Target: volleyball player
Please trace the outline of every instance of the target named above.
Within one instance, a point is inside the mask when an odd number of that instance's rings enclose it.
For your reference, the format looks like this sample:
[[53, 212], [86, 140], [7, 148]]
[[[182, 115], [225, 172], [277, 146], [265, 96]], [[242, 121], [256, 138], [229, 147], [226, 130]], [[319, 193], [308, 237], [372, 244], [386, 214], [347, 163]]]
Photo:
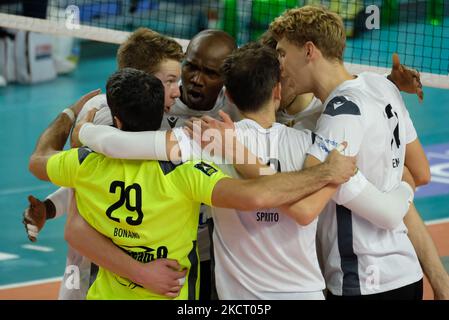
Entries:
[[[178, 83], [181, 71], [180, 62], [183, 57], [182, 47], [175, 41], [151, 30], [146, 28], [139, 28], [119, 47], [117, 55], [117, 63], [119, 68], [134, 67], [154, 75], [162, 81], [164, 86], [164, 110], [169, 110], [180, 93]], [[32, 196], [29, 196], [30, 206], [26, 209], [23, 220], [26, 227], [28, 236], [31, 241], [36, 241], [39, 231], [44, 227], [46, 220], [59, 217], [70, 210], [76, 210], [76, 205], [72, 190], [68, 188], [60, 188], [42, 202]], [[96, 266], [91, 266], [91, 262], [69, 246], [67, 257], [67, 267], [78, 266], [80, 278], [80, 286], [65, 285], [72, 273], [65, 273], [61, 285], [58, 298], [64, 300], [80, 300], [85, 298], [91, 278], [95, 278]], [[93, 108], [102, 109], [97, 114], [94, 123], [106, 125], [112, 125], [112, 120], [106, 100], [106, 94], [100, 94], [90, 99], [81, 98], [73, 109], [75, 117], [79, 114], [77, 121], [82, 118]], [[166, 283], [153, 281], [153, 284], [149, 284], [152, 290], [161, 291], [166, 291]], [[169, 263], [158, 261], [152, 265], [160, 264], [159, 268], [170, 275]], [[124, 275], [134, 278], [134, 274], [130, 275], [126, 270], [113, 270]], [[71, 147], [80, 147], [78, 139], [73, 139]], [[111, 270], [114, 266], [107, 265]]]
[[[270, 29], [279, 40], [277, 45], [286, 75], [294, 85], [297, 93], [311, 92], [324, 103], [325, 109], [317, 124], [317, 138], [306, 161], [308, 167], [320, 162], [338, 139], [348, 139], [350, 144], [345, 154], [356, 155], [359, 169], [380, 189], [387, 191], [399, 184], [404, 168], [405, 145], [416, 139], [416, 133], [397, 88], [382, 76], [366, 76], [362, 74], [355, 78], [346, 71], [342, 62], [345, 43], [344, 29], [340, 16], [321, 8], [308, 6], [288, 11], [270, 25]], [[344, 205], [351, 201], [355, 190], [348, 191], [343, 185], [320, 218], [318, 235], [322, 246], [326, 281], [330, 298], [359, 298], [422, 299], [422, 271], [414, 249], [407, 235], [407, 229], [398, 214], [399, 222], [382, 226], [357, 216], [366, 209], [361, 206], [354, 215]]]
[[[424, 272], [429, 280], [434, 293], [435, 299], [449, 299], [449, 277], [440, 259], [435, 245], [416, 207], [412, 204], [408, 213], [405, 222], [408, 229], [408, 235], [415, 249]], [[277, 120], [280, 122], [298, 129], [306, 128], [312, 130], [316, 127], [316, 122], [323, 111], [324, 107], [319, 100], [309, 93], [296, 95], [294, 85], [292, 88], [285, 84], [280, 109], [277, 113]], [[412, 175], [416, 186], [421, 186], [430, 182], [430, 168], [422, 146], [418, 137], [414, 141], [408, 144], [406, 148], [405, 165]], [[393, 66], [391, 72], [387, 78], [395, 84], [400, 91], [417, 94], [419, 101], [422, 102], [423, 98], [423, 91], [419, 73], [415, 70], [408, 68], [400, 63], [398, 54], [393, 54]], [[262, 43], [275, 49], [277, 42], [269, 30], [260, 38]], [[288, 83], [288, 79], [283, 78], [284, 82]]]

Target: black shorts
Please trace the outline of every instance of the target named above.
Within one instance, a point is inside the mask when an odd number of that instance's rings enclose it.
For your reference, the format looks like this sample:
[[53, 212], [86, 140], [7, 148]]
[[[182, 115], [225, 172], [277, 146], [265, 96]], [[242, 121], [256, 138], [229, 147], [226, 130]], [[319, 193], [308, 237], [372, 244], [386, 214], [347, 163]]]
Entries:
[[333, 295], [329, 290], [327, 293], [326, 300], [341, 300], [403, 300], [423, 300], [423, 279], [409, 285], [392, 290], [380, 293], [368, 295], [350, 296], [339, 296]]

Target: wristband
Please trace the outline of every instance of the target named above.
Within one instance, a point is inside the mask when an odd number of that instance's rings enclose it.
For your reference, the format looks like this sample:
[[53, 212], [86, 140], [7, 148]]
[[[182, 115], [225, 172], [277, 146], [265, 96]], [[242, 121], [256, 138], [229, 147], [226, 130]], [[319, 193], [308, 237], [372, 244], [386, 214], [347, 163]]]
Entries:
[[65, 113], [70, 119], [72, 123], [75, 121], [75, 114], [72, 109], [68, 108], [65, 109], [61, 112], [64, 113]]
[[44, 202], [44, 203], [46, 210], [46, 220], [52, 219], [55, 218], [56, 212], [56, 208], [54, 204], [51, 200], [47, 199]]

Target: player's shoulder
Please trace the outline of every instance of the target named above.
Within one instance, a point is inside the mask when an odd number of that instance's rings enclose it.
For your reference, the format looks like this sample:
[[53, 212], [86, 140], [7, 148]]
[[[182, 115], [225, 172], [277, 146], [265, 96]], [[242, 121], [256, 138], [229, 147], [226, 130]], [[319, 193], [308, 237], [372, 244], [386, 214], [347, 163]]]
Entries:
[[307, 129], [299, 129], [288, 127], [285, 130], [285, 135], [287, 138], [288, 143], [290, 147], [298, 150], [307, 149], [313, 144], [314, 138], [314, 134], [311, 130]]
[[299, 129], [292, 127], [287, 126], [283, 124], [282, 125], [282, 132], [292, 139], [297, 138], [305, 138], [310, 137], [312, 133], [311, 130], [307, 129]]
[[84, 106], [89, 106], [91, 104], [106, 104], [107, 106], [107, 99], [106, 94], [98, 94], [87, 101]]
[[87, 112], [93, 108], [101, 109], [101, 108], [109, 106], [107, 104], [107, 99], [106, 94], [100, 94], [93, 97], [86, 102], [80, 112], [79, 117], [83, 117]]
[[191, 170], [195, 172], [196, 173], [200, 173], [204, 174], [208, 176], [211, 176], [220, 171], [220, 169], [213, 163], [209, 161], [200, 160], [196, 160], [194, 161], [189, 161], [185, 163], [183, 169], [186, 170]]
[[108, 160], [108, 163], [112, 161], [113, 162], [120, 161], [116, 159], [108, 158], [104, 155], [100, 153], [97, 153], [89, 148], [85, 146], [78, 148], [74, 148], [69, 151], [72, 152], [71, 161], [76, 162], [80, 167], [89, 168], [86, 170], [95, 170], [91, 167], [97, 167], [105, 165], [105, 160]]
[[173, 173], [186, 173], [192, 172], [197, 173], [201, 172], [206, 175], [211, 176], [220, 170], [216, 165], [211, 162], [202, 160], [196, 160], [192, 161], [182, 162], [176, 163], [168, 161], [158, 161], [160, 167], [162, 171], [165, 176], [169, 175]]
[[361, 112], [362, 104], [357, 91], [355, 90], [348, 94], [344, 94], [343, 92], [339, 92], [336, 96], [332, 97], [325, 105], [323, 113], [332, 117], [343, 115], [349, 115], [360, 116]]
[[377, 73], [371, 72], [363, 72], [358, 75], [358, 79], [362, 82], [364, 83], [365, 89], [369, 91], [371, 89], [377, 92], [380, 90], [393, 90], [399, 92], [395, 84], [391, 81], [385, 76]]

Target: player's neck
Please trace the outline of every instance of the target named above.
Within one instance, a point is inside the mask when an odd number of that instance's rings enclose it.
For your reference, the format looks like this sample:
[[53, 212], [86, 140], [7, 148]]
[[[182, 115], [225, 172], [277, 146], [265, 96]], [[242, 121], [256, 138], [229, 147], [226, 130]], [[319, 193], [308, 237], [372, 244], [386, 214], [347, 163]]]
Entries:
[[354, 76], [349, 73], [345, 68], [343, 64], [327, 61], [320, 65], [316, 71], [315, 75], [315, 82], [317, 85], [314, 89], [314, 95], [318, 98], [324, 103], [329, 96], [339, 85], [348, 80], [354, 79]]
[[275, 106], [273, 102], [269, 102], [257, 111], [253, 112], [241, 112], [242, 116], [247, 119], [250, 119], [256, 122], [262, 127], [266, 129], [271, 127], [276, 120], [275, 115]]
[[297, 95], [289, 105], [284, 108], [285, 112], [290, 115], [295, 115], [303, 111], [308, 107], [314, 96], [311, 92], [307, 94]]

